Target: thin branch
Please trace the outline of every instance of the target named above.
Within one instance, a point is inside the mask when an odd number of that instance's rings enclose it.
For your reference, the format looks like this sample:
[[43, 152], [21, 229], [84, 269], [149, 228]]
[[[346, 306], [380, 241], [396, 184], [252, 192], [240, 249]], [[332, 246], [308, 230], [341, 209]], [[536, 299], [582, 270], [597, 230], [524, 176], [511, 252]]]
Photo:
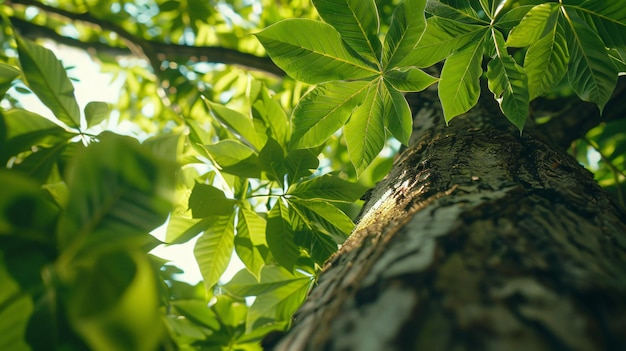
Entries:
[[548, 122], [539, 127], [544, 135], [555, 144], [565, 148], [569, 147], [573, 141], [584, 137], [587, 132], [601, 123], [624, 118], [626, 115], [626, 104], [622, 103], [626, 100], [626, 77], [620, 77], [612, 97], [605, 107], [601, 115], [597, 106], [591, 103], [569, 98], [565, 101], [560, 101], [548, 99], [537, 99], [532, 103], [531, 108], [536, 111], [535, 115], [545, 112], [548, 114], [558, 114], [558, 116], [553, 118]]
[[11, 20], [16, 29], [24, 36], [33, 39], [45, 37], [62, 44], [86, 50], [93, 50], [117, 56], [125, 56], [130, 55], [142, 57], [149, 61], [155, 70], [159, 67], [162, 59], [167, 59], [171, 61], [188, 61], [220, 63], [238, 65], [251, 69], [264, 71], [277, 76], [285, 76], [285, 72], [278, 67], [267, 57], [261, 57], [228, 48], [211, 46], [192, 46], [162, 43], [139, 38], [117, 25], [94, 17], [88, 13], [74, 13], [53, 7], [31, 0], [13, 0], [7, 4], [18, 4], [24, 6], [33, 6], [47, 13], [62, 17], [68, 21], [79, 21], [87, 25], [91, 25], [101, 31], [107, 31], [117, 33], [125, 42], [128, 48], [115, 47], [99, 42], [86, 42], [63, 36], [50, 28], [34, 24], [25, 20], [13, 17]]

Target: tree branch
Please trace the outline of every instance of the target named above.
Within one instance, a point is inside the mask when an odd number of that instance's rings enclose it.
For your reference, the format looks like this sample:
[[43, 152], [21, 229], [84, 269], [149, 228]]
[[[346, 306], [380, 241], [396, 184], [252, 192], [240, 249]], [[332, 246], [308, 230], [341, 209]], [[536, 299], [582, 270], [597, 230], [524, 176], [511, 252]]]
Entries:
[[86, 50], [93, 50], [118, 56], [124, 56], [131, 55], [143, 57], [148, 60], [155, 69], [159, 67], [163, 58], [173, 61], [188, 61], [220, 63], [243, 66], [250, 69], [259, 70], [279, 76], [285, 76], [285, 72], [274, 64], [269, 57], [261, 57], [227, 48], [210, 46], [192, 46], [162, 43], [139, 38], [117, 25], [94, 17], [88, 13], [74, 13], [53, 7], [31, 0], [13, 0], [6, 3], [10, 5], [16, 4], [26, 6], [33, 6], [47, 13], [62, 17], [69, 22], [78, 20], [85, 24], [93, 26], [100, 30], [114, 32], [124, 39], [127, 48], [116, 47], [97, 42], [85, 42], [60, 35], [51, 28], [37, 25], [19, 18], [12, 17], [11, 20], [15, 28], [24, 36], [33, 39], [45, 37], [62, 44]]
[[537, 117], [544, 113], [555, 113], [559, 115], [553, 118], [545, 124], [540, 126], [541, 131], [545, 135], [547, 139], [564, 148], [569, 147], [574, 140], [584, 137], [587, 132], [601, 123], [619, 119], [626, 117], [626, 105], [622, 102], [626, 101], [626, 77], [620, 77], [612, 98], [607, 104], [601, 114], [596, 105], [588, 102], [582, 101], [577, 98], [569, 98], [565, 101], [560, 101], [552, 99], [538, 99], [532, 103], [532, 107]]

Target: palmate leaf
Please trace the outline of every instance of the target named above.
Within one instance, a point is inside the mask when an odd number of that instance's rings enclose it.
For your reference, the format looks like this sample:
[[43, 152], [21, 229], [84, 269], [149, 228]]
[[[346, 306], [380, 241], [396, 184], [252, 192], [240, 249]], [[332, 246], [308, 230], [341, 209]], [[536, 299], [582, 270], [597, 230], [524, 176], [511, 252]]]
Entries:
[[365, 62], [353, 50], [346, 46], [338, 32], [330, 25], [322, 22], [303, 19], [288, 19], [272, 25], [255, 35], [263, 45], [274, 62], [292, 77], [306, 83], [315, 84], [333, 80], [354, 79], [370, 77], [379, 74], [374, 64]]
[[597, 33], [588, 27], [576, 14], [568, 12], [565, 21], [567, 44], [570, 55], [570, 62], [567, 74], [570, 85], [582, 100], [592, 102], [598, 105], [601, 112], [608, 101], [617, 83], [618, 70], [610, 58], [607, 50]]
[[17, 46], [20, 64], [28, 85], [39, 98], [54, 114], [58, 119], [73, 128], [80, 128], [80, 111], [74, 95], [74, 88], [67, 76], [66, 72], [62, 65], [51, 51], [32, 42], [23, 39], [19, 36], [16, 36]]
[[344, 125], [353, 109], [361, 103], [369, 86], [369, 82], [359, 81], [352, 82], [331, 82], [320, 85], [305, 95], [295, 108], [293, 118], [292, 148], [309, 148], [318, 146], [325, 142], [331, 135]]
[[523, 68], [518, 65], [512, 57], [506, 53], [504, 45], [504, 39], [499, 31], [494, 30], [493, 35], [495, 41], [496, 55], [488, 64], [487, 76], [489, 89], [493, 92], [496, 99], [499, 102], [501, 109], [507, 118], [521, 131], [523, 127], [528, 114], [528, 107], [529, 101], [527, 76]]
[[480, 84], [479, 80], [482, 73], [481, 63], [482, 63], [484, 36], [477, 41], [467, 45], [465, 48], [450, 55], [446, 60], [443, 66], [439, 83], [439, 95], [443, 110], [446, 122], [448, 122], [453, 118], [468, 111], [477, 103], [480, 93]]
[[375, 0], [313, 0], [313, 3], [322, 19], [334, 27], [339, 33], [344, 41], [353, 49], [373, 62], [380, 61], [381, 45], [378, 35], [380, 23]]
[[205, 288], [208, 296], [212, 296], [212, 289], [226, 269], [230, 260], [234, 247], [234, 225], [235, 211], [232, 211], [230, 215], [216, 217], [215, 221], [210, 225], [198, 239], [194, 247], [194, 254], [202, 275]]
[[398, 5], [393, 14], [389, 30], [385, 38], [383, 49], [382, 63], [386, 70], [395, 67], [399, 62], [403, 60], [408, 53], [411, 52], [420, 39], [426, 27], [426, 21], [424, 11], [426, 0], [406, 0]]
[[385, 142], [384, 113], [385, 109], [382, 93], [383, 85], [382, 78], [370, 83], [365, 97], [361, 105], [354, 109], [344, 129], [344, 133], [349, 155], [352, 163], [357, 171], [357, 174], [361, 174], [382, 149]]

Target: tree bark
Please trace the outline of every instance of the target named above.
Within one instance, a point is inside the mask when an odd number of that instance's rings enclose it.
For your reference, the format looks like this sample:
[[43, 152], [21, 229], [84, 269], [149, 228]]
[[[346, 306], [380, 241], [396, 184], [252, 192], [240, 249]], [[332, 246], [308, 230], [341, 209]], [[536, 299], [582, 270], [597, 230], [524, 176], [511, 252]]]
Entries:
[[563, 150], [545, 139], [531, 125], [520, 136], [491, 104], [481, 100], [477, 108], [445, 125], [435, 92], [429, 91], [411, 97], [415, 118], [411, 146], [397, 159], [391, 172], [371, 193], [355, 230], [341, 249], [328, 263], [307, 300], [295, 316], [292, 328], [273, 349], [283, 350], [624, 350], [626, 343], [626, 214], [597, 184], [591, 175]]

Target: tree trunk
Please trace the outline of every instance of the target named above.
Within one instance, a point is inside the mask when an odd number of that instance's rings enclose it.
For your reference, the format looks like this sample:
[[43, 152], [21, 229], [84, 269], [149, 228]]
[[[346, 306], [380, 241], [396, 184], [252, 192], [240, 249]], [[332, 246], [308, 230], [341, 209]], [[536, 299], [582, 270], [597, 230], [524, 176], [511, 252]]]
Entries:
[[415, 118], [415, 128], [410, 147], [396, 160], [393, 170], [371, 193], [355, 230], [338, 254], [329, 261], [308, 299], [295, 316], [292, 328], [275, 346], [276, 350], [570, 350], [625, 350], [626, 345], [626, 215], [597, 184], [589, 173], [564, 151], [543, 140], [531, 125], [520, 136], [490, 103], [481, 102], [476, 109], [445, 126], [437, 98], [431, 90], [411, 97]]

